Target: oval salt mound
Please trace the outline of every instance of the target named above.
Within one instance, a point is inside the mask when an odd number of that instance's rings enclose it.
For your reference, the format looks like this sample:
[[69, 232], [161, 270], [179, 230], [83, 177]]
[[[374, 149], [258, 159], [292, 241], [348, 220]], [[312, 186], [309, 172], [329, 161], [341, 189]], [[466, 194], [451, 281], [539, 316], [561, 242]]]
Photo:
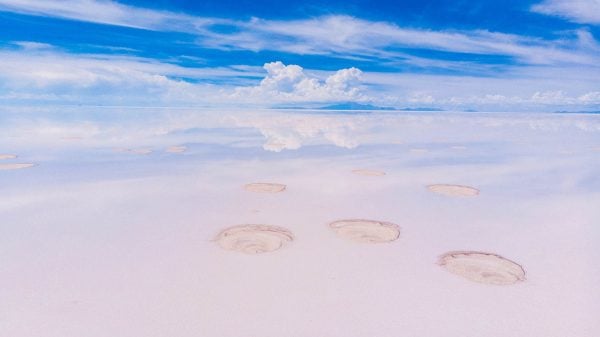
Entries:
[[276, 193], [284, 191], [286, 189], [286, 185], [282, 184], [274, 183], [249, 183], [251, 184], [246, 184], [244, 187], [245, 190], [253, 192], [268, 193]]
[[398, 225], [392, 223], [372, 220], [352, 219], [348, 219], [346, 220], [341, 220], [330, 223], [329, 226], [335, 231], [338, 236], [351, 241], [365, 243], [381, 243], [390, 242], [398, 239], [400, 233], [400, 229]]
[[34, 166], [34, 164], [28, 163], [16, 163], [12, 164], [0, 164], [0, 170], [12, 170], [28, 168]]
[[0, 154], [0, 160], [13, 159], [17, 158], [17, 156], [16, 155], [8, 154]]
[[186, 151], [187, 149], [187, 147], [185, 146], [171, 146], [166, 149], [166, 152], [171, 153], [182, 153]]
[[386, 173], [382, 171], [365, 169], [356, 169], [351, 171], [353, 172], [353, 173], [358, 175], [367, 176], [384, 176]]
[[225, 229], [217, 235], [215, 240], [223, 249], [236, 251], [248, 254], [259, 254], [274, 251], [279, 249], [294, 239], [293, 234], [288, 230], [282, 227], [266, 225], [240, 225]]
[[427, 188], [432, 192], [444, 195], [451, 196], [477, 196], [481, 192], [477, 189], [469, 186], [446, 184], [435, 184], [433, 185], [428, 185]]
[[117, 148], [113, 150], [116, 152], [127, 153], [129, 153], [141, 155], [146, 155], [152, 153], [152, 150], [150, 149], [135, 149], [121, 148]]
[[152, 150], [150, 149], [130, 149], [127, 151], [134, 154], [145, 155], [152, 153]]
[[514, 262], [495, 254], [479, 252], [458, 251], [456, 252], [448, 252], [440, 257], [438, 262], [440, 266], [452, 273], [463, 277], [469, 280], [480, 283], [496, 285], [509, 285], [525, 280], [525, 270], [518, 264]]

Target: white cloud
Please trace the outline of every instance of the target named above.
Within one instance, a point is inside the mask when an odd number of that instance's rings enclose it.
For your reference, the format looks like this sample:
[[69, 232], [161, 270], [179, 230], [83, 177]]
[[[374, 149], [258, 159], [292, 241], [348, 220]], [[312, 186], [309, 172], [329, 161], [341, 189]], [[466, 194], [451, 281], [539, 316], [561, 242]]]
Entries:
[[564, 91], [558, 90], [560, 91], [552, 91], [538, 92], [534, 93], [531, 97], [531, 101], [536, 103], [547, 104], [572, 104], [572, 99], [566, 95]]
[[560, 90], [554, 91], [536, 91], [531, 96], [523, 95], [518, 95], [508, 96], [499, 94], [470, 95], [434, 98], [436, 97], [429, 95], [419, 100], [420, 96], [409, 96], [408, 102], [419, 104], [436, 104], [448, 108], [457, 107], [459, 108], [466, 105], [473, 105], [495, 109], [502, 107], [515, 110], [521, 109], [532, 110], [551, 107], [580, 107], [600, 105], [600, 91], [589, 92], [579, 95], [570, 95], [564, 91]]
[[232, 86], [247, 83], [251, 77], [259, 77], [263, 74], [253, 67], [239, 66], [208, 68], [190, 68], [139, 57], [126, 57], [115, 55], [87, 54], [70, 54], [49, 46], [38, 47], [36, 43], [20, 42], [21, 50], [0, 49], [0, 87], [5, 93], [0, 98], [17, 100], [34, 98], [68, 101], [74, 100], [86, 104], [129, 104], [133, 103], [156, 104], [169, 101], [173, 102], [204, 103], [211, 102], [210, 97], [216, 97], [224, 87], [206, 84], [201, 82], [213, 80], [227, 81]]
[[430, 104], [435, 102], [435, 98], [430, 94], [426, 92], [419, 91], [415, 92], [410, 92], [407, 98], [407, 101], [411, 103], [422, 104]]
[[55, 47], [49, 44], [31, 41], [17, 41], [13, 43], [13, 44], [21, 48], [26, 51], [39, 50], [45, 50], [52, 49]]
[[[591, 35], [549, 40], [517, 35], [478, 30], [433, 30], [403, 27], [383, 21], [370, 21], [342, 15], [332, 15], [308, 19], [281, 21], [254, 18], [247, 21], [241, 21], [195, 16], [167, 11], [148, 9], [125, 5], [112, 1], [80, 0], [46, 1], [22, 0], [0, 0], [0, 9], [19, 13], [54, 17], [153, 30], [182, 32], [198, 36], [198, 43], [206, 47], [227, 50], [268, 50], [311, 55], [333, 55], [350, 59], [384, 59], [388, 62], [397, 62], [425, 67], [455, 67], [462, 64], [464, 69], [480, 65], [458, 61], [452, 62], [411, 55], [400, 50], [404, 48], [421, 48], [451, 52], [509, 56], [527, 64], [582, 64], [591, 65], [599, 63], [597, 50], [588, 48], [585, 43], [580, 43], [582, 38], [586, 38], [585, 42], [596, 43]], [[548, 8], [578, 8], [577, 12], [597, 19], [600, 12], [597, 8], [598, 1], [547, 1], [533, 8], [539, 11]], [[216, 24], [230, 26], [233, 32], [219, 33], [210, 29]]]
[[503, 55], [516, 58], [522, 62], [536, 64], [560, 64], [564, 63], [593, 64], [598, 63], [598, 56], [579, 42], [580, 35], [571, 39], [545, 40], [537, 38], [479, 30], [467, 31], [437, 31], [424, 29], [404, 28], [391, 23], [369, 21], [341, 15], [334, 15], [308, 19], [284, 21], [254, 19], [247, 22], [233, 22], [240, 30], [235, 33], [225, 33], [204, 32], [200, 39], [200, 43], [209, 47], [227, 50], [235, 49], [244, 50], [274, 50], [300, 54], [334, 55], [342, 57], [370, 59], [378, 58], [419, 65], [428, 63], [426, 58], [414, 56], [400, 50], [403, 48], [421, 48], [451, 52], [496, 55]]
[[546, 0], [533, 6], [532, 11], [543, 14], [558, 16], [580, 23], [595, 24], [600, 24], [600, 0]]
[[599, 104], [600, 106], [600, 91], [596, 91], [594, 92], [590, 92], [577, 97], [577, 100], [584, 104]]
[[[485, 77], [364, 72], [354, 68], [342, 69], [334, 72], [307, 70], [298, 65], [285, 65], [280, 62], [267, 63], [264, 67], [240, 66], [209, 68], [185, 67], [144, 58], [94, 54], [70, 54], [52, 46], [18, 42], [22, 49], [0, 49], [0, 88], [3, 92], [0, 97], [4, 104], [11, 102], [41, 102], [94, 104], [160, 106], [169, 105], [204, 106], [244, 106], [267, 107], [290, 103], [307, 104], [348, 101], [373, 103], [379, 105], [402, 107], [440, 107], [448, 109], [474, 108], [480, 110], [533, 110], [553, 106], [568, 106], [574, 109], [599, 108], [598, 81], [600, 70], [594, 67], [530, 67], [500, 74], [495, 77]], [[205, 81], [227, 84], [209, 84]]]
[[[305, 72], [299, 65], [285, 65], [279, 61], [265, 64], [266, 75], [256, 67], [238, 66], [211, 68], [189, 68], [143, 58], [93, 54], [70, 54], [48, 45], [39, 46], [35, 43], [19, 42], [20, 50], [0, 49], [0, 86], [4, 91], [0, 98], [4, 100], [42, 100], [59, 102], [72, 101], [88, 104], [163, 104], [220, 105], [229, 106], [244, 103], [253, 103], [259, 106], [270, 106], [274, 104], [288, 102], [315, 102], [368, 100], [360, 84], [362, 72], [355, 68], [343, 69], [322, 78]], [[228, 83], [224, 85], [205, 84], [210, 80]], [[247, 85], [257, 82], [250, 77], [263, 78], [257, 86]]]
[[120, 4], [120, 3], [108, 0], [99, 1], [95, 0], [72, 0], [50, 1], [28, 0], [0, 0], [0, 10], [16, 12], [23, 14], [46, 16], [97, 23], [153, 30], [186, 31], [198, 29], [204, 25], [217, 22], [219, 20], [191, 16], [167, 11], [154, 10]]
[[264, 64], [267, 75], [258, 86], [248, 87], [238, 87], [232, 95], [234, 99], [245, 101], [300, 102], [349, 101], [365, 100], [369, 99], [361, 91], [360, 84], [362, 72], [356, 68], [342, 69], [329, 76], [323, 82], [314, 76], [309, 75], [304, 72], [303, 68], [297, 65], [285, 65], [279, 61]]

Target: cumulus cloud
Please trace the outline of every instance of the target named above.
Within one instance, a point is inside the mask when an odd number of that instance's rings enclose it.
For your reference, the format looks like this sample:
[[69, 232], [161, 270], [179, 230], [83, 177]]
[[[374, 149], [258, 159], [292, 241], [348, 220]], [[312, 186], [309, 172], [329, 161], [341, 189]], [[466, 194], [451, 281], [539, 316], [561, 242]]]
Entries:
[[286, 65], [279, 61], [264, 64], [267, 75], [257, 86], [236, 88], [235, 92], [231, 95], [234, 99], [253, 101], [292, 102], [315, 102], [338, 101], [359, 101], [368, 99], [363, 93], [360, 86], [362, 72], [356, 68], [341, 69], [329, 76], [323, 81], [316, 77], [306, 73], [303, 68], [297, 65]]
[[575, 22], [591, 24], [600, 24], [600, 0], [546, 0], [533, 6], [532, 10], [538, 13], [562, 17]]

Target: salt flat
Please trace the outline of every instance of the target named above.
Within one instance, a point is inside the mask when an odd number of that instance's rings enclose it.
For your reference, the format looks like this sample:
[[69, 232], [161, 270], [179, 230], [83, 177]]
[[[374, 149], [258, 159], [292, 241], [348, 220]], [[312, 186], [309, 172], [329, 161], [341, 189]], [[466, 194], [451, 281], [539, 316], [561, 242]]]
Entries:
[[[6, 158], [1, 164], [34, 163], [28, 170], [0, 170], [0, 336], [75, 336], [265, 336], [389, 336], [492, 337], [496, 336], [593, 337], [600, 335], [600, 291], [600, 174], [600, 115], [567, 115], [536, 113], [381, 112], [357, 115], [338, 115], [296, 111], [204, 111], [196, 109], [152, 112], [159, 117], [145, 122], [112, 118], [100, 120], [80, 111], [64, 121], [52, 117], [52, 110], [42, 112], [49, 120], [36, 129], [6, 111], [0, 130], [0, 153], [18, 153], [18, 159]], [[393, 238], [372, 243], [341, 239], [331, 224], [343, 219], [369, 219], [394, 227]], [[454, 262], [450, 272], [439, 261], [450, 252], [461, 252], [473, 260]], [[382, 235], [361, 222], [359, 226], [346, 226], [343, 235]], [[256, 193], [246, 187], [255, 182], [285, 186], [276, 193]], [[113, 149], [158, 149], [140, 156]], [[497, 282], [479, 282], [490, 272]], [[78, 142], [64, 142], [66, 136], [78, 136]], [[164, 151], [175, 144], [184, 151]]]

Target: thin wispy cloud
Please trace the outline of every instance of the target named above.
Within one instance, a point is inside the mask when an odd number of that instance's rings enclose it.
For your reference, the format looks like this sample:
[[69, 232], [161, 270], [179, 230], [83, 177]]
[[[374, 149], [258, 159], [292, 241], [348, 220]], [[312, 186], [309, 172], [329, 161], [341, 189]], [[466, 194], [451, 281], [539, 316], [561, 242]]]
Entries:
[[[0, 0], [0, 9], [21, 13], [62, 18], [143, 29], [180, 32], [197, 35], [199, 44], [206, 47], [228, 50], [246, 50], [255, 51], [268, 50], [302, 54], [333, 54], [345, 57], [390, 58], [411, 60], [412, 56], [402, 48], [419, 48], [458, 53], [505, 55], [526, 63], [543, 64], [565, 63], [594, 64], [598, 62], [598, 55], [588, 52], [577, 37], [549, 40], [483, 30], [461, 31], [439, 31], [427, 29], [403, 28], [389, 22], [364, 20], [344, 15], [333, 15], [301, 20], [268, 20], [256, 18], [246, 21], [195, 16], [123, 5], [113, 1], [76, 0], [43, 2], [23, 0]], [[228, 33], [217, 32], [224, 27], [230, 28]], [[597, 1], [587, 1], [591, 4]]]
[[214, 33], [203, 37], [199, 42], [212, 48], [260, 50], [275, 50], [303, 54], [333, 54], [341, 56], [359, 56], [373, 58], [419, 60], [402, 49], [417, 48], [457, 53], [466, 53], [486, 55], [503, 55], [513, 57], [518, 61], [535, 64], [550, 64], [563, 63], [594, 64], [598, 62], [598, 56], [587, 51], [575, 34], [572, 39], [544, 40], [537, 38], [492, 32], [484, 30], [466, 31], [437, 31], [422, 29], [409, 29], [385, 22], [374, 22], [346, 16], [326, 16], [313, 19], [290, 21], [253, 20], [247, 23], [237, 24], [243, 30], [232, 34]]
[[26, 0], [0, 0], [0, 10], [9, 11], [24, 14], [59, 18], [103, 24], [151, 30], [167, 30], [182, 31], [191, 30], [216, 21], [178, 13], [148, 9], [121, 4], [113, 1], [79, 0], [46, 1]]
[[600, 23], [600, 0], [546, 0], [533, 6], [532, 10], [538, 13], [557, 16], [576, 22], [599, 25]]
[[[0, 99], [25, 99], [37, 97], [50, 100], [90, 103], [99, 103], [95, 100], [89, 101], [95, 96], [114, 102], [127, 103], [127, 97], [132, 101], [144, 101], [144, 96], [149, 97], [151, 102], [157, 103], [169, 101], [190, 101], [206, 96], [207, 90], [216, 95], [219, 89], [209, 84], [213, 81], [228, 81], [231, 87], [246, 82], [239, 77], [261, 77], [262, 73], [251, 67], [237, 66], [206, 68], [189, 68], [145, 58], [105, 54], [72, 54], [50, 46], [42, 48], [32, 48], [29, 42], [18, 42], [24, 49], [14, 50], [10, 49], [0, 50], [0, 86], [4, 92]], [[206, 103], [212, 100], [202, 99]]]

